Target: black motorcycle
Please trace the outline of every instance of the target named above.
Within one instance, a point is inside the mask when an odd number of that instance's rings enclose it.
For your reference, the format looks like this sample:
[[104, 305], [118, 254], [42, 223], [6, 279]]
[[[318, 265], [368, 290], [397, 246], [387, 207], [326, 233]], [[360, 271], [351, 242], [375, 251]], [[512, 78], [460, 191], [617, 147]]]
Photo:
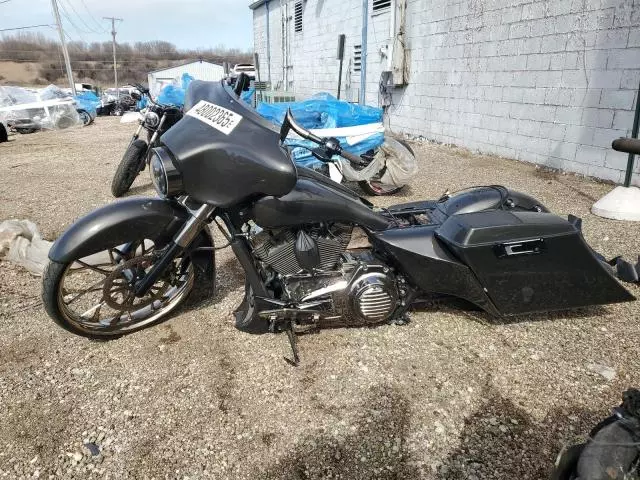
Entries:
[[[183, 115], [180, 107], [172, 105], [164, 105], [154, 102], [150, 95], [149, 90], [138, 84], [137, 87], [141, 94], [133, 93], [133, 97], [137, 100], [141, 99], [143, 95], [147, 97], [149, 104], [139, 121], [139, 125], [117, 169], [112, 182], [111, 189], [113, 196], [120, 197], [128, 191], [138, 174], [145, 168], [150, 150], [155, 147], [160, 136], [181, 119]], [[146, 133], [146, 140], [139, 137], [144, 129]]]
[[640, 390], [630, 389], [623, 393], [623, 401], [621, 405], [613, 409], [613, 414], [598, 424], [590, 433], [586, 442], [572, 446], [562, 451], [558, 457], [551, 476], [551, 480], [608, 480], [612, 479], [631, 480], [640, 480]]
[[297, 363], [296, 332], [327, 327], [367, 326], [403, 320], [410, 305], [429, 296], [457, 296], [497, 317], [634, 300], [633, 296], [618, 282], [609, 266], [600, 260], [583, 239], [578, 218], [565, 219], [552, 214], [536, 199], [500, 186], [477, 187], [433, 201], [421, 201], [378, 209], [349, 189], [316, 172], [295, 166], [283, 142], [291, 129], [317, 146], [312, 153], [325, 162], [337, 154], [358, 165], [362, 158], [344, 151], [336, 138], [319, 138], [296, 124], [290, 112], [279, 131], [238, 98], [239, 91], [222, 82], [194, 81], [186, 94], [185, 116], [161, 137], [161, 145], [151, 151], [150, 174], [160, 198], [133, 198], [104, 206], [73, 223], [52, 246], [43, 280], [43, 301], [49, 315], [62, 327], [78, 335], [96, 338], [118, 337], [162, 320], [195, 290], [204, 295], [212, 292], [215, 278], [214, 243], [208, 225], [217, 224], [246, 274], [245, 297], [235, 314], [237, 328], [246, 333], [287, 332]]

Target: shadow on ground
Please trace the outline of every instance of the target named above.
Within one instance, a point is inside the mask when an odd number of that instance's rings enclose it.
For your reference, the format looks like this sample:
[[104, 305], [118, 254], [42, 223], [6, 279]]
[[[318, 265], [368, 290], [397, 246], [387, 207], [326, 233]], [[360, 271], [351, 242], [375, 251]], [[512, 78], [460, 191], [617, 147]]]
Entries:
[[389, 386], [380, 385], [371, 389], [361, 404], [360, 414], [353, 424], [352, 433], [337, 437], [325, 431], [308, 437], [297, 444], [288, 455], [280, 458], [277, 464], [268, 467], [266, 471], [258, 472], [250, 478], [293, 480], [304, 480], [334, 478], [341, 478], [353, 480], [364, 479], [392, 479], [415, 480], [422, 478], [419, 469], [410, 463], [407, 448], [410, 415], [409, 402], [402, 393]]
[[569, 405], [565, 408], [552, 410], [543, 421], [537, 422], [514, 402], [501, 396], [496, 391], [491, 391], [482, 407], [466, 419], [459, 446], [449, 454], [439, 469], [437, 479], [442, 480], [516, 479], [549, 479], [558, 454], [564, 446], [577, 443], [580, 435], [586, 433], [603, 418], [602, 412], [596, 412]]

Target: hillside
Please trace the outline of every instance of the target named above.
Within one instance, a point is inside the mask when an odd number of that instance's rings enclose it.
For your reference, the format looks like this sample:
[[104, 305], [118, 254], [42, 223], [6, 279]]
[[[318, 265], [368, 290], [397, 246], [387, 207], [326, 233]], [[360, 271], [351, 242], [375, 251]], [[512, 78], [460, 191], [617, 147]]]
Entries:
[[[0, 37], [0, 85], [46, 85], [52, 83], [62, 85], [67, 83], [63, 59], [59, 44], [53, 40], [40, 34], [22, 34]], [[147, 72], [199, 59], [220, 64], [226, 61], [232, 64], [251, 61], [251, 53], [233, 49], [227, 49], [222, 46], [204, 50], [182, 50], [165, 41], [152, 41], [154, 42], [119, 43], [116, 50], [119, 83], [146, 82]], [[95, 42], [90, 44], [81, 42], [70, 42], [68, 46], [74, 78], [78, 82], [86, 82], [105, 87], [113, 85], [113, 69], [112, 46], [111, 42]]]

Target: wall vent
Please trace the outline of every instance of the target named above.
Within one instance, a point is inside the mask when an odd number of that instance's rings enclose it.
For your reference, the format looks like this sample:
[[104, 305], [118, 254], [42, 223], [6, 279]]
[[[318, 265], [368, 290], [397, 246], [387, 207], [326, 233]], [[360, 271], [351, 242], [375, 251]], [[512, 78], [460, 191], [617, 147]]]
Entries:
[[355, 72], [359, 72], [361, 71], [362, 59], [362, 50], [361, 45], [354, 45], [353, 60], [353, 71]]
[[391, 5], [391, 0], [372, 0], [372, 15], [374, 14], [381, 13], [390, 9]]
[[303, 5], [302, 1], [295, 2], [294, 13], [294, 26], [295, 32], [302, 32], [303, 28]]

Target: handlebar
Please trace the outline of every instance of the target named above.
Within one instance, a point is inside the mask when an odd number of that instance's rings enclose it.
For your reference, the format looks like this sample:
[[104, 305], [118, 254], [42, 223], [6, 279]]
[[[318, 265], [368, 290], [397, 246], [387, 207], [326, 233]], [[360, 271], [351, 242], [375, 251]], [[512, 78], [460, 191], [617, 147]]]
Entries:
[[612, 148], [617, 151], [634, 154], [640, 155], [640, 139], [628, 138], [620, 138], [612, 141]]
[[369, 164], [359, 156], [344, 150], [337, 139], [333, 138], [322, 138], [317, 136], [297, 123], [294, 118], [290, 107], [285, 116], [280, 133], [280, 141], [284, 142], [290, 130], [292, 130], [304, 139], [317, 144], [325, 148], [330, 155], [338, 155], [344, 158], [353, 164], [360, 166], [366, 166]]

